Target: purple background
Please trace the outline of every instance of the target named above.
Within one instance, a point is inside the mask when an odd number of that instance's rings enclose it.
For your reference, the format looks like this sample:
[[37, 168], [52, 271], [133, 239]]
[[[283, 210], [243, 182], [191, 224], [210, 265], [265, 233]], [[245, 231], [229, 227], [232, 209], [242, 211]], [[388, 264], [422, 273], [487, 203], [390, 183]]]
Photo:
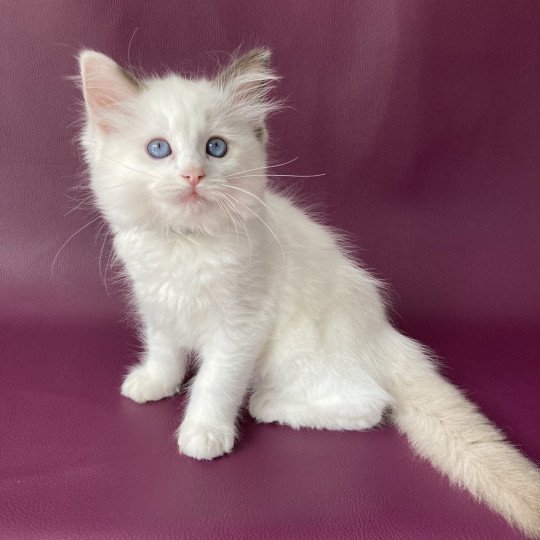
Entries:
[[404, 440], [389, 426], [366, 433], [326, 433], [245, 422], [234, 454], [211, 463], [199, 463], [178, 455], [172, 434], [179, 421], [182, 397], [140, 407], [120, 397], [118, 389], [125, 367], [132, 362], [139, 343], [123, 317], [123, 296], [111, 270], [103, 280], [109, 250], [99, 220], [89, 224], [60, 249], [69, 237], [95, 217], [88, 209], [67, 214], [81, 194], [70, 189], [84, 180], [84, 170], [75, 141], [81, 108], [79, 92], [67, 77], [76, 74], [76, 52], [86, 46], [151, 72], [213, 73], [235, 48], [265, 45], [273, 50], [272, 64], [282, 78], [277, 93], [289, 106], [271, 119], [272, 158], [276, 163], [299, 157], [282, 171], [293, 174], [327, 173], [323, 178], [282, 180], [281, 185], [293, 185], [302, 199], [323, 209], [330, 223], [349, 232], [364, 264], [389, 284], [393, 320], [403, 331], [429, 345], [444, 360], [447, 376], [462, 387], [528, 456], [540, 460], [539, 290], [540, 102], [540, 4], [536, 0], [455, 2], [413, 1], [269, 2], [224, 0], [187, 2], [29, 1], [16, 3], [0, 0], [1, 63], [0, 156], [0, 396], [0, 535], [4, 537], [247, 538], [251, 537], [342, 538], [520, 538], [497, 516], [448, 483], [426, 463], [413, 456]]

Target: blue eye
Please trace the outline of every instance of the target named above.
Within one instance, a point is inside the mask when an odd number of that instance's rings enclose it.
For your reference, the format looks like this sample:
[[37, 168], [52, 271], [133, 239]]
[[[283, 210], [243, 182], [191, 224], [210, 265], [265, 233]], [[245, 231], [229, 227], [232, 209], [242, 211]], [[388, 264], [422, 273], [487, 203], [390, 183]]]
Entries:
[[153, 139], [147, 146], [147, 150], [150, 156], [154, 158], [159, 159], [169, 156], [172, 152], [171, 148], [169, 144], [166, 140], [162, 139]]
[[226, 154], [227, 150], [227, 146], [226, 142], [222, 139], [218, 137], [214, 137], [209, 139], [206, 145], [206, 151], [209, 155], [217, 158], [221, 158]]

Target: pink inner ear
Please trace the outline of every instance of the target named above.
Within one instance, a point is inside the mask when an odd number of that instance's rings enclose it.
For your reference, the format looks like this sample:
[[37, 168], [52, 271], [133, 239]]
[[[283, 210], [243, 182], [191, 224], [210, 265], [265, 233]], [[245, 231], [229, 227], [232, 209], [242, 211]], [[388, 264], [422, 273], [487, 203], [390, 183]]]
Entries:
[[92, 94], [88, 96], [91, 103], [92, 108], [99, 109], [105, 109], [109, 108], [111, 104], [112, 104], [116, 101], [109, 96], [105, 94]]
[[139, 86], [135, 78], [124, 72], [114, 61], [103, 55], [95, 53], [90, 57], [86, 56], [81, 59], [81, 72], [86, 103], [90, 114], [94, 116], [99, 126], [106, 132], [112, 132], [112, 127], [105, 117], [108, 113], [114, 112], [116, 106], [134, 97], [139, 90]]

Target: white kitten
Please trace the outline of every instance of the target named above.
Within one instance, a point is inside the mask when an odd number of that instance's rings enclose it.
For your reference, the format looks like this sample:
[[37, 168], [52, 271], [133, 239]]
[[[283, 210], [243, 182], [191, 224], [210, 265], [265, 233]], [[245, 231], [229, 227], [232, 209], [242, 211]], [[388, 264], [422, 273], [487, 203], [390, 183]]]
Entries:
[[211, 459], [231, 451], [235, 440], [235, 421], [242, 401], [249, 389], [249, 411], [258, 421], [330, 429], [366, 429], [378, 424], [387, 407], [418, 453], [528, 534], [540, 536], [540, 476], [538, 468], [505, 441], [502, 434], [438, 373], [421, 345], [393, 330], [386, 317], [376, 281], [347, 256], [333, 233], [266, 186], [265, 115], [275, 107], [266, 94], [275, 77], [268, 69], [269, 52], [256, 49], [236, 61], [214, 80], [188, 80], [175, 76], [138, 81], [104, 55], [86, 50], [79, 58], [88, 121], [82, 137], [96, 202], [112, 229], [115, 249], [132, 283], [135, 300], [144, 328], [145, 354], [124, 380], [121, 394], [141, 403], [175, 395], [184, 379], [188, 352], [197, 351], [201, 362], [178, 435], [180, 452], [198, 459]]

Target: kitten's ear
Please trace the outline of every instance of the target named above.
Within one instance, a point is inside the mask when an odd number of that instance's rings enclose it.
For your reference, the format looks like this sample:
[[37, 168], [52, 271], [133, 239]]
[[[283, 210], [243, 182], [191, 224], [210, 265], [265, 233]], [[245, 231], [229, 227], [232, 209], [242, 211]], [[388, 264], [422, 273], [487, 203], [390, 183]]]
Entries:
[[143, 85], [131, 74], [123, 69], [111, 59], [105, 55], [94, 51], [86, 50], [79, 55], [80, 73], [83, 93], [87, 111], [88, 117], [96, 122], [103, 131], [109, 132], [114, 130], [114, 123], [112, 119], [115, 113], [121, 112], [125, 104], [139, 93]]
[[251, 51], [245, 55], [233, 61], [215, 80], [219, 87], [230, 93], [233, 100], [242, 102], [248, 104], [264, 104], [268, 105], [260, 110], [264, 115], [272, 108], [271, 104], [267, 99], [267, 95], [273, 84], [278, 78], [269, 68], [270, 50], [259, 48]]

